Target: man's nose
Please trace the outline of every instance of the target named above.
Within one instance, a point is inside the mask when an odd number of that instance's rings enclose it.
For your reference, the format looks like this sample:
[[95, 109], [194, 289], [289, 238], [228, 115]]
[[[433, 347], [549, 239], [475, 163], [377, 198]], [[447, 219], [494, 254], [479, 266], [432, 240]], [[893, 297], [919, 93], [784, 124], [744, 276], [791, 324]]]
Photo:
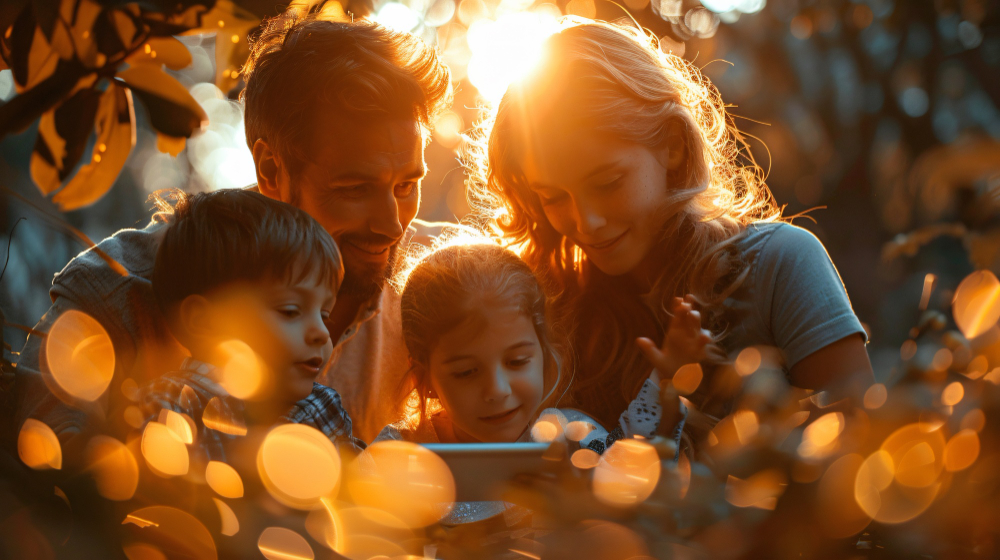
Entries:
[[399, 219], [399, 212], [398, 201], [395, 195], [394, 187], [390, 186], [381, 193], [373, 202], [374, 206], [371, 210], [370, 225], [372, 232], [396, 240], [402, 237], [404, 229]]

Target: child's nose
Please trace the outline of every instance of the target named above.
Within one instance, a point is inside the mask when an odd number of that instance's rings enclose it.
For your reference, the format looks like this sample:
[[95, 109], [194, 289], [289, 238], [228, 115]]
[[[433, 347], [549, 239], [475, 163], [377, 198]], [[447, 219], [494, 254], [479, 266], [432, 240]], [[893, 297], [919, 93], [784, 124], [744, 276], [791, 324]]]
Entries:
[[306, 337], [307, 343], [311, 346], [324, 346], [330, 339], [329, 332], [322, 320], [318, 320], [309, 326], [306, 333]]
[[498, 365], [494, 370], [491, 376], [489, 376], [488, 384], [486, 388], [485, 397], [487, 402], [492, 402], [505, 399], [511, 395], [511, 389], [507, 373], [502, 365]]

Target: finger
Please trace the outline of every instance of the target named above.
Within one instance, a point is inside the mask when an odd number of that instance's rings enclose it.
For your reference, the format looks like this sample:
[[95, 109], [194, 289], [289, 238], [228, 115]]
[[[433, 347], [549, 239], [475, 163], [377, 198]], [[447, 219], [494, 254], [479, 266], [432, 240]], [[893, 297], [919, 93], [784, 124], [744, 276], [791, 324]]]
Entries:
[[690, 304], [694, 305], [697, 303], [694, 295], [692, 294], [687, 294], [683, 297], [684, 301]]
[[695, 330], [699, 330], [701, 326], [701, 316], [700, 312], [693, 310], [686, 314], [685, 319], [685, 325], [689, 328]]
[[641, 337], [637, 339], [637, 344], [645, 357], [657, 370], [665, 371], [669, 370], [669, 364], [666, 355], [648, 338]]

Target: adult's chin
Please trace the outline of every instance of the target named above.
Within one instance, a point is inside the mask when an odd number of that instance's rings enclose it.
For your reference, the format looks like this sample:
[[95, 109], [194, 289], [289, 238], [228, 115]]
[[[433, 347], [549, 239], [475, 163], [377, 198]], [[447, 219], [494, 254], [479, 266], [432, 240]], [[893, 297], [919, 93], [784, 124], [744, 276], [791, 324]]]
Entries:
[[398, 245], [394, 245], [389, 249], [386, 260], [380, 261], [374, 261], [369, 259], [353, 258], [345, 252], [344, 258], [345, 276], [339, 294], [362, 299], [369, 299], [379, 294], [393, 273], [397, 259]]

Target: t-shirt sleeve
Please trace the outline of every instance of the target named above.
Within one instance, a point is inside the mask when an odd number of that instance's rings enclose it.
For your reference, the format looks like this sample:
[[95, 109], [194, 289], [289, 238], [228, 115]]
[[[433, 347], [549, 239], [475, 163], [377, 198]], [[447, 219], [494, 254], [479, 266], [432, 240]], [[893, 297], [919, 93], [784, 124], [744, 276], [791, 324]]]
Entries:
[[765, 325], [769, 325], [774, 342], [785, 353], [786, 365], [790, 368], [806, 357], [830, 344], [853, 334], [860, 334], [867, 339], [864, 329], [854, 313], [844, 285], [824, 246], [810, 231], [784, 224], [778, 227], [763, 246], [758, 256], [755, 292], [763, 297], [758, 298], [758, 308]]

